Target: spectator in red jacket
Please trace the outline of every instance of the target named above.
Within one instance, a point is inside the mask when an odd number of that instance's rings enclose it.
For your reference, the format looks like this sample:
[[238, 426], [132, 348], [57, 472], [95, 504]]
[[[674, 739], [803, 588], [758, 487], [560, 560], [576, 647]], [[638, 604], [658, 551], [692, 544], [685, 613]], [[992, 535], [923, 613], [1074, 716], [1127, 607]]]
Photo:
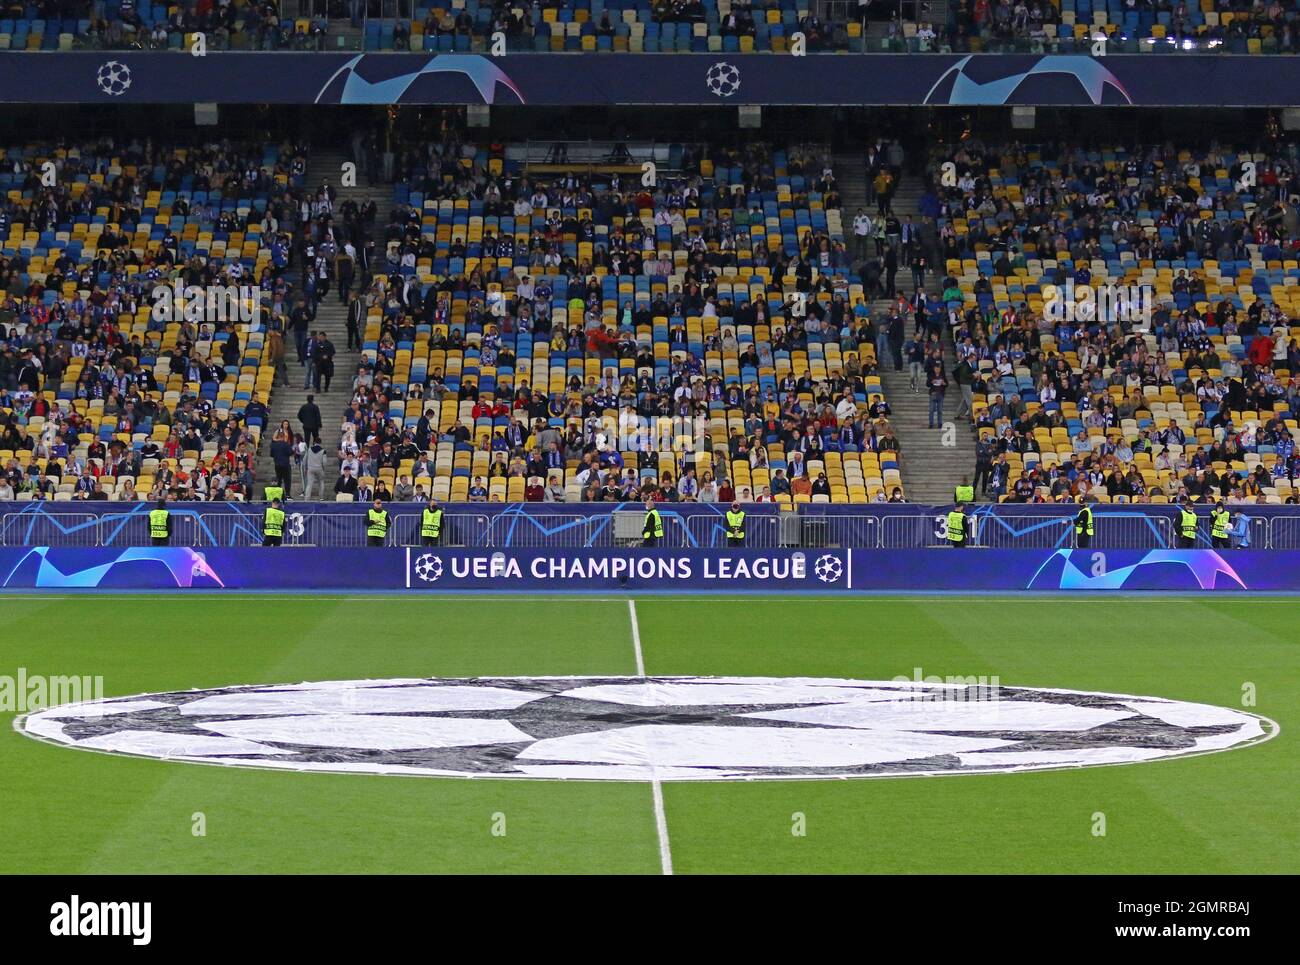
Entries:
[[1271, 336], [1262, 332], [1253, 337], [1248, 350], [1248, 358], [1255, 365], [1262, 368], [1268, 368], [1272, 365], [1275, 343]]

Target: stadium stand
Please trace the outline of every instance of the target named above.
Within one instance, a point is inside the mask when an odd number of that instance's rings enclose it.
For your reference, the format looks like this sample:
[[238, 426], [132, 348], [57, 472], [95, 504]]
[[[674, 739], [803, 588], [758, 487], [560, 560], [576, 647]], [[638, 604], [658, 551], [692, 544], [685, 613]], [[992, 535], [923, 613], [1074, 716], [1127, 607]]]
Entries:
[[[138, 499], [166, 490], [179, 498], [241, 498], [253, 492], [254, 456], [266, 418], [273, 373], [269, 351], [293, 293], [283, 275], [299, 214], [294, 192], [306, 163], [303, 155], [288, 147], [223, 143], [197, 147], [121, 146], [105, 141], [79, 148], [44, 145], [9, 147], [0, 151], [0, 275], [6, 288], [0, 306], [0, 466], [17, 499]], [[258, 301], [265, 325], [250, 326], [235, 303], [170, 302], [176, 310], [154, 311], [155, 288], [174, 284], [246, 291], [245, 315]]]
[[902, 498], [897, 439], [889, 425], [869, 325], [853, 310], [864, 298], [845, 247], [834, 176], [824, 148], [751, 145], [735, 150], [686, 144], [641, 146], [660, 162], [657, 186], [642, 186], [642, 163], [627, 145], [599, 145], [597, 162], [566, 145], [548, 145], [530, 161], [527, 148], [447, 142], [403, 153], [383, 255], [388, 267], [368, 287], [362, 364], [341, 432], [340, 462], [359, 483], [357, 499], [420, 487], [441, 499], [509, 502], [638, 498], [847, 503]]
[[[1176, 151], [1166, 147], [1103, 150], [1019, 144], [991, 147], [972, 139], [955, 152], [939, 152], [930, 166], [932, 189], [921, 204], [937, 218], [946, 274], [943, 296], [958, 356], [972, 365], [973, 420], [981, 439], [975, 483], [999, 498], [1023, 501], [1065, 500], [1083, 495], [1106, 501], [1162, 502], [1183, 497], [1272, 503], [1294, 501], [1300, 386], [1300, 244], [1295, 205], [1296, 151]], [[1102, 324], [1054, 309], [1070, 299], [1072, 286], [1117, 293], [1121, 300]]]
[[88, 3], [13, 3], [0, 24], [0, 49], [65, 50], [78, 48], [189, 50], [200, 31], [211, 49], [291, 50], [402, 50], [436, 52], [485, 52], [497, 31], [505, 36], [507, 49], [515, 52], [788, 53], [796, 33], [803, 35], [808, 52], [1085, 52], [1104, 38], [1110, 52], [1165, 52], [1187, 49], [1221, 49], [1235, 53], [1294, 53], [1298, 45], [1295, 2], [1249, 3], [1239, 0], [1173, 3], [1168, 0], [1026, 0], [964, 0], [946, 5], [946, 20], [925, 20], [915, 3], [810, 4], [804, 0], [770, 0], [751, 4], [724, 0], [580, 0], [526, 4], [484, 0], [402, 3], [380, 15], [379, 3], [334, 3], [309, 9], [309, 15], [288, 16], [289, 5], [250, 3], [172, 5], [144, 0], [113, 0], [101, 6]]

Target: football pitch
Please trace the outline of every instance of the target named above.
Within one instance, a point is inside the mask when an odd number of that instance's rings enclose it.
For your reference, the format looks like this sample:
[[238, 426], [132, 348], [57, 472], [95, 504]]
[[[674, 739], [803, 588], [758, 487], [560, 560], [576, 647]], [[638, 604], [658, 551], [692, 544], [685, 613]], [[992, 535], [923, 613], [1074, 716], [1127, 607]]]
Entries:
[[501, 677], [604, 677], [837, 678], [878, 682], [923, 675], [992, 678], [1002, 685], [1157, 697], [1249, 711], [1281, 726], [1278, 737], [1227, 751], [1113, 766], [936, 776], [707, 781], [475, 779], [253, 769], [88, 752], [28, 738], [11, 726], [18, 714], [7, 712], [0, 731], [0, 871], [12, 873], [767, 873], [1285, 873], [1300, 867], [1300, 759], [1292, 744], [1300, 724], [1300, 652], [1294, 599], [1282, 597], [1001, 597], [561, 596], [173, 595], [0, 596], [7, 620], [0, 646], [0, 674], [102, 676], [104, 697], [310, 681]]

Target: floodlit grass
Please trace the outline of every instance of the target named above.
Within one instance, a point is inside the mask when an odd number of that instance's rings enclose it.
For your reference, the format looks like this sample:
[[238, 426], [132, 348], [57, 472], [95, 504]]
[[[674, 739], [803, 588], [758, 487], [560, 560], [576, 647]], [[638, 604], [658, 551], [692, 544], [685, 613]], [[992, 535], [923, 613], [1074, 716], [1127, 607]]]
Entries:
[[[1134, 597], [1073, 600], [1025, 596], [920, 598], [638, 597], [637, 614], [646, 670], [651, 674], [822, 676], [883, 679], [914, 673], [997, 676], [1003, 684], [1109, 691], [1241, 707], [1243, 685], [1254, 685], [1259, 701], [1251, 709], [1280, 723], [1283, 735], [1262, 745], [1207, 756], [1126, 766], [1018, 774], [827, 781], [664, 784], [665, 815], [675, 872], [1079, 872], [1292, 873], [1300, 863], [1300, 760], [1292, 742], [1300, 722], [1300, 655], [1294, 603], [1283, 598]], [[0, 741], [0, 870], [8, 872], [660, 872], [660, 856], [650, 785], [633, 783], [470, 780], [258, 771], [88, 753], [32, 741], [3, 725]], [[103, 675], [106, 696], [242, 684], [423, 676], [633, 674], [635, 665], [627, 603], [616, 598], [197, 595], [2, 597], [7, 629], [0, 641], [0, 674]], [[1097, 811], [1106, 815], [1106, 836], [1092, 834]], [[192, 835], [196, 812], [206, 820], [206, 836]], [[790, 834], [799, 814], [807, 834]], [[504, 814], [506, 835], [491, 832]]]

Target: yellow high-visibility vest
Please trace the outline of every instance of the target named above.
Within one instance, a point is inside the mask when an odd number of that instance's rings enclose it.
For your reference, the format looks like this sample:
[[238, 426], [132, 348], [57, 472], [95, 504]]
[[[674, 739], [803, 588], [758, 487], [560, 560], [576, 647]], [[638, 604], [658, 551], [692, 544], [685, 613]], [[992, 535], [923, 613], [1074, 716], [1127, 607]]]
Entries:
[[427, 508], [422, 510], [421, 523], [421, 535], [427, 537], [431, 537], [435, 538], [439, 536], [442, 521], [443, 511], [441, 508], [432, 511]]
[[1194, 539], [1197, 534], [1197, 515], [1193, 512], [1183, 508], [1180, 512], [1180, 529], [1182, 537]]
[[950, 542], [959, 542], [965, 539], [965, 515], [957, 510], [952, 510], [947, 515], [947, 537]]
[[385, 537], [388, 526], [388, 513], [384, 510], [377, 510], [373, 509], [368, 510], [367, 517], [368, 522], [367, 535], [374, 537]]
[[1084, 505], [1080, 512], [1084, 519], [1082, 522], [1076, 521], [1075, 529], [1077, 534], [1085, 534], [1088, 536], [1093, 536], [1093, 516], [1090, 508]]
[[150, 527], [150, 534], [151, 538], [166, 538], [168, 535], [168, 527], [169, 511], [162, 509], [155, 509], [150, 511], [149, 515]]
[[742, 511], [729, 511], [725, 512], [728, 530], [727, 534], [729, 538], [740, 539], [744, 539], [744, 531], [745, 513]]
[[264, 535], [268, 536], [279, 537], [283, 536], [283, 530], [285, 515], [284, 511], [270, 506], [265, 512], [264, 527]]
[[1212, 527], [1212, 538], [1223, 539], [1229, 538], [1230, 514], [1225, 510], [1221, 511], [1217, 509], [1211, 513]]
[[643, 533], [648, 532], [657, 538], [662, 537], [664, 534], [662, 519], [658, 511], [654, 509], [647, 512], [643, 529]]

